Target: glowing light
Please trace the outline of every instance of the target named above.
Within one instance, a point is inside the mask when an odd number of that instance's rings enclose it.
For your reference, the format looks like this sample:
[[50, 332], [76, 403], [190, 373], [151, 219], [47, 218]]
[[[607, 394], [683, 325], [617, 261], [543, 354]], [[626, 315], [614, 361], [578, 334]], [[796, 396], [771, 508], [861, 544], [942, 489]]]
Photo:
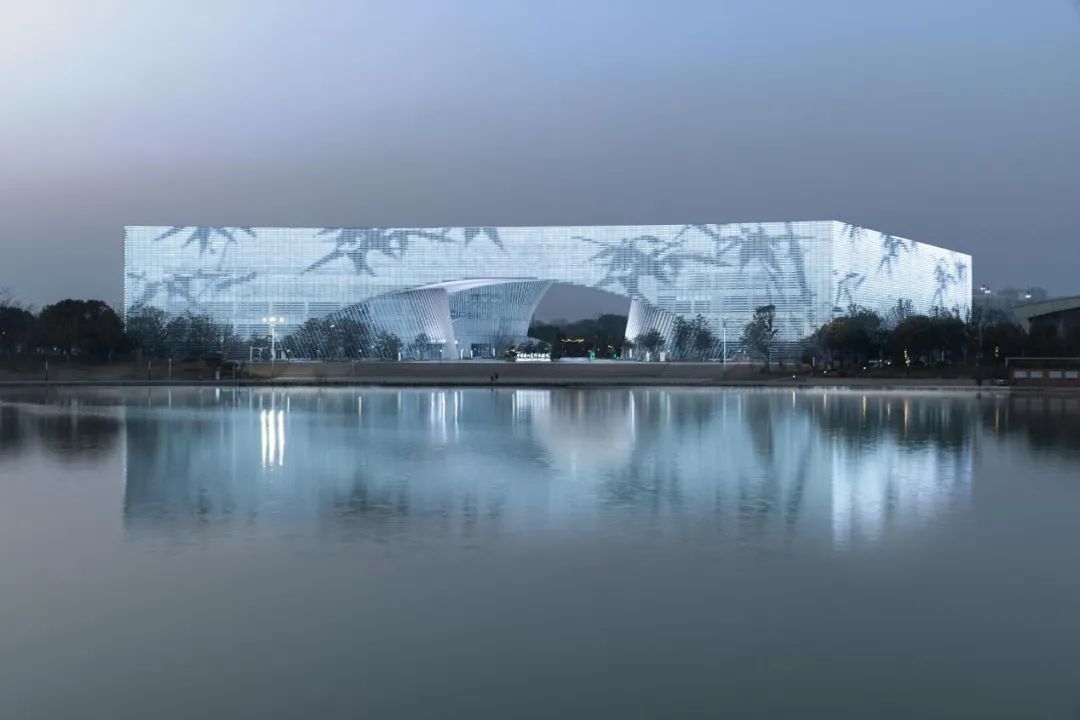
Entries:
[[268, 468], [274, 466], [284, 466], [285, 441], [284, 410], [264, 409], [259, 412], [260, 434], [260, 458], [262, 468]]

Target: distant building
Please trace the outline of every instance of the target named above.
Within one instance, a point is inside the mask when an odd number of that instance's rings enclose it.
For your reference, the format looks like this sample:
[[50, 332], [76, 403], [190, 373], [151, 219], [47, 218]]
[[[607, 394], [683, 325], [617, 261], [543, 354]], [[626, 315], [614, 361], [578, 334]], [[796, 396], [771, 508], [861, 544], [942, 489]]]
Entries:
[[1023, 386], [1030, 385], [1043, 385], [1073, 387], [1080, 387], [1080, 358], [1021, 358], [1007, 358], [1009, 376], [1014, 384]]
[[1056, 298], [1018, 306], [1013, 310], [1018, 321], [1025, 329], [1030, 330], [1038, 326], [1050, 326], [1055, 329], [1058, 337], [1065, 338], [1074, 333], [1080, 332], [1080, 296]]
[[341, 328], [430, 345], [438, 357], [490, 357], [509, 344], [525, 340], [533, 311], [553, 282], [571, 284], [617, 293], [631, 300], [626, 335], [632, 339], [656, 329], [671, 347], [678, 318], [702, 317], [718, 341], [724, 334], [732, 347], [757, 306], [775, 305], [779, 344], [788, 349], [853, 304], [886, 314], [901, 299], [910, 300], [916, 313], [939, 307], [964, 313], [971, 303], [971, 256], [836, 221], [729, 224], [561, 227], [321, 228], [190, 227], [128, 227], [125, 231], [125, 311], [140, 305], [158, 306], [171, 313], [200, 312], [232, 325], [242, 337], [270, 334], [269, 321], [283, 337], [308, 320], [324, 320], [304, 356], [323, 357], [320, 344], [341, 343]]
[[1040, 302], [1049, 298], [1046, 290], [1040, 287], [1033, 287], [1020, 289], [1009, 287], [995, 290], [985, 285], [981, 285], [972, 292], [972, 307], [982, 309], [986, 311], [993, 310], [1001, 312], [1015, 322], [1020, 322], [1014, 311], [1020, 305]]

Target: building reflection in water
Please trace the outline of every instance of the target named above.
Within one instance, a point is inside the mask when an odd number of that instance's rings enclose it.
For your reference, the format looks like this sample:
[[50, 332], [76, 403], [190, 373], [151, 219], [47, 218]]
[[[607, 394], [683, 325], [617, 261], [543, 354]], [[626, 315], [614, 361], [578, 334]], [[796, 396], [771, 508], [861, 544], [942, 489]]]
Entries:
[[126, 405], [126, 517], [130, 527], [152, 528], [165, 521], [244, 519], [244, 523], [287, 519], [385, 536], [421, 528], [442, 534], [515, 533], [604, 526], [634, 530], [644, 524], [659, 532], [708, 531], [746, 540], [775, 534], [794, 542], [843, 547], [926, 526], [939, 515], [964, 509], [970, 492], [973, 453], [984, 407], [968, 398], [840, 392], [711, 391], [646, 389], [499, 389], [264, 391], [236, 389], [175, 394], [171, 404]]
[[[945, 512], [964, 509], [970, 496], [974, 442], [969, 429], [974, 428], [972, 403], [956, 399], [905, 398], [900, 401], [880, 397], [872, 399], [865, 395], [862, 399], [862, 417], [843, 425], [856, 428], [854, 436], [877, 435], [868, 442], [851, 442], [852, 430], [842, 433], [845, 441], [831, 443], [832, 513], [834, 541], [840, 546], [862, 538], [877, 539], [891, 526], [923, 527]], [[889, 433], [893, 405], [900, 406], [900, 425]], [[867, 427], [884, 429], [884, 433], [876, 433]]]

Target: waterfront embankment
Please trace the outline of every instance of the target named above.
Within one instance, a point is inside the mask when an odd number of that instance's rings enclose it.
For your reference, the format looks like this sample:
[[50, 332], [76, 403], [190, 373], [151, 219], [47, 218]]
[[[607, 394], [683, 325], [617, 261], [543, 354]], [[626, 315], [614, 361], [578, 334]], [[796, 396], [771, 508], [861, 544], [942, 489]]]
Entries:
[[432, 386], [673, 386], [858, 387], [884, 389], [927, 389], [990, 388], [990, 383], [980, 383], [971, 377], [896, 376], [831, 376], [777, 368], [766, 374], [757, 366], [708, 362], [655, 363], [622, 361], [522, 363], [488, 361], [434, 362], [363, 362], [289, 362], [244, 364], [242, 373], [208, 368], [201, 364], [150, 365], [127, 363], [92, 366], [53, 364], [46, 375], [43, 368], [0, 371], [0, 386], [55, 385], [188, 385], [195, 384], [301, 386], [307, 385]]

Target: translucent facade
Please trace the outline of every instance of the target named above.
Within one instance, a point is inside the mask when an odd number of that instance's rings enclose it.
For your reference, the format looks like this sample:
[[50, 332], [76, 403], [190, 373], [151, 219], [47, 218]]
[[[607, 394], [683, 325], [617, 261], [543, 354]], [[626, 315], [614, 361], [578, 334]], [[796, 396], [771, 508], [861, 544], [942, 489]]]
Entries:
[[[603, 289], [632, 299], [629, 337], [652, 328], [669, 337], [676, 317], [701, 317], [718, 335], [725, 324], [732, 344], [757, 305], [775, 304], [780, 341], [798, 341], [853, 304], [886, 313], [900, 299], [909, 299], [918, 313], [936, 306], [965, 313], [971, 305], [971, 258], [967, 255], [836, 221], [746, 224], [557, 227], [370, 228], [130, 227], [125, 231], [125, 311], [139, 305], [158, 306], [173, 314], [192, 310], [232, 324], [242, 337], [269, 333], [262, 317], [284, 317], [277, 334], [286, 336], [305, 321], [350, 311], [400, 336], [406, 344], [420, 334], [444, 348], [441, 355], [497, 344], [506, 337], [520, 337], [534, 308], [552, 282]], [[391, 300], [390, 295], [424, 290], [424, 296]], [[423, 317], [402, 317], [417, 308], [423, 308]]]

